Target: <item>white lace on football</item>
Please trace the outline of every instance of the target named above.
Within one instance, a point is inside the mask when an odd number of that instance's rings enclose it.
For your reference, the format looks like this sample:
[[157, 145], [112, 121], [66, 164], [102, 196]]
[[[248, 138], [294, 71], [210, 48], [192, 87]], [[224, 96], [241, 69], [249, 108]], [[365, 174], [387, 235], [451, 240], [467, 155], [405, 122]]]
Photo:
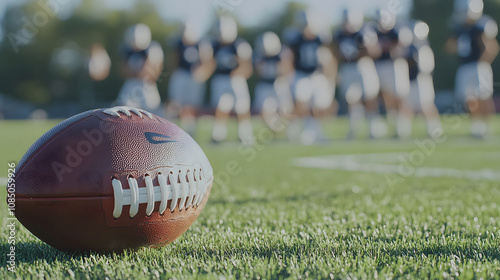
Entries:
[[144, 115], [150, 118], [151, 119], [153, 119], [153, 115], [150, 113], [144, 110], [125, 106], [118, 106], [102, 111], [105, 113], [113, 116], [120, 117], [120, 112], [130, 117], [132, 116], [131, 113], [133, 113], [142, 118], [144, 118]]
[[160, 202], [159, 213], [163, 214], [167, 208], [168, 201], [171, 201], [170, 209], [172, 213], [178, 207], [180, 211], [187, 209], [191, 206], [198, 206], [201, 202], [207, 190], [208, 181], [203, 172], [199, 169], [189, 169], [183, 173], [180, 169], [178, 172], [171, 171], [166, 175], [162, 174], [158, 174], [157, 178], [159, 186], [155, 186], [151, 177], [147, 174], [144, 178], [146, 186], [145, 188], [139, 188], [137, 180], [131, 177], [128, 178], [128, 183], [129, 189], [123, 189], [122, 184], [118, 179], [113, 178], [112, 183], [114, 194], [114, 205], [113, 218], [119, 218], [122, 213], [123, 206], [130, 205], [129, 217], [133, 218], [138, 212], [139, 208], [139, 204], [147, 203], [146, 210], [147, 216], [151, 215], [154, 209], [155, 202]]

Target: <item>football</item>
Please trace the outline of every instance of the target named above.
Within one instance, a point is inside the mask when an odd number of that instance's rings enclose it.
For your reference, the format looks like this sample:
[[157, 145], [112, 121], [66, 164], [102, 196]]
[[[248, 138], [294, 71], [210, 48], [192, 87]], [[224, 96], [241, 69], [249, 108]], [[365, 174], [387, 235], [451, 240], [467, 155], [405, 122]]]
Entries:
[[137, 249], [143, 247], [160, 247], [174, 240], [187, 230], [200, 214], [209, 197], [213, 180], [213, 172], [207, 157], [197, 143], [184, 131], [169, 121], [143, 110], [127, 107], [116, 107], [109, 109], [99, 109], [85, 112], [65, 120], [50, 130], [34, 143], [20, 161], [16, 173], [16, 217], [26, 228], [43, 241], [61, 251], [79, 251], [120, 252], [127, 249]]

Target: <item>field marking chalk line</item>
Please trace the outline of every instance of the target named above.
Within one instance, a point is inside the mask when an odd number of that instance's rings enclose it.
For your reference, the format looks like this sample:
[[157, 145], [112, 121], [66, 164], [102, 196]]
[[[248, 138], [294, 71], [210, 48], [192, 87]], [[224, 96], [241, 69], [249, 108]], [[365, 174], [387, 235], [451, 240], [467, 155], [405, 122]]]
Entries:
[[[386, 164], [398, 162], [398, 156], [408, 156], [408, 154], [402, 153], [387, 153], [383, 154], [356, 154], [332, 156], [312, 157], [303, 157], [294, 159], [292, 164], [299, 167], [348, 171], [353, 172], [379, 173], [384, 174], [384, 173], [401, 174], [401, 165], [391, 164]], [[463, 170], [448, 168], [420, 167], [412, 167], [415, 169], [410, 176], [423, 177], [443, 177], [462, 178], [472, 180], [477, 180], [500, 181], [500, 171], [491, 169], [471, 170]], [[375, 160], [379, 162], [369, 162]]]

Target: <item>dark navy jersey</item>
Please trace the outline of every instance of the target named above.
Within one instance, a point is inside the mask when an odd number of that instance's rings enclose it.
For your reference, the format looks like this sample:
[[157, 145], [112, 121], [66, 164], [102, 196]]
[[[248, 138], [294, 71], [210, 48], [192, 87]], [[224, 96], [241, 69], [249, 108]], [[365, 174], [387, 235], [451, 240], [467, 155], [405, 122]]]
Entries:
[[462, 63], [478, 62], [484, 51], [482, 40], [483, 34], [490, 38], [495, 38], [497, 34], [498, 30], [496, 22], [488, 16], [484, 16], [473, 24], [460, 24], [455, 26], [454, 31], [457, 42], [457, 53]]
[[335, 41], [338, 46], [338, 50], [341, 57], [344, 62], [354, 62], [359, 60], [363, 55], [366, 51], [365, 39], [363, 33], [360, 31], [353, 33], [351, 33], [345, 30], [340, 30], [334, 35]]
[[242, 39], [238, 38], [233, 43], [229, 44], [222, 44], [218, 41], [213, 44], [214, 57], [216, 61], [216, 68], [215, 72], [221, 74], [229, 74], [239, 66], [238, 57], [238, 46], [243, 43], [246, 43], [246, 41]]
[[120, 45], [120, 53], [128, 66], [133, 72], [140, 72], [143, 68], [148, 57], [149, 51], [149, 46], [147, 49], [139, 51], [134, 50], [125, 44]]
[[184, 43], [182, 39], [181, 39], [177, 41], [176, 48], [178, 55], [178, 66], [183, 69], [190, 70], [200, 64], [199, 44], [187, 45]]
[[320, 64], [318, 60], [317, 50], [324, 44], [322, 40], [319, 36], [312, 39], [308, 39], [304, 38], [303, 33], [297, 32], [291, 35], [287, 43], [291, 50], [294, 56], [294, 65], [296, 70], [302, 71], [306, 73], [312, 73], [320, 68]]
[[136, 51], [131, 48], [125, 44], [122, 44], [120, 47], [120, 53], [124, 59], [124, 60], [128, 61], [130, 58], [135, 57], [141, 58], [145, 60], [146, 59], [147, 59], [149, 48], [144, 50], [138, 51]]
[[257, 55], [254, 60], [255, 67], [256, 73], [261, 81], [266, 82], [273, 83], [277, 79], [280, 74], [279, 69], [280, 63], [282, 59], [281, 54], [277, 54], [279, 55], [271, 56]]
[[379, 29], [381, 28], [377, 28], [376, 31], [378, 42], [381, 48], [381, 56], [376, 60], [385, 60], [394, 59], [391, 55], [393, 48], [399, 41], [399, 35], [396, 27], [388, 31], [383, 31]]

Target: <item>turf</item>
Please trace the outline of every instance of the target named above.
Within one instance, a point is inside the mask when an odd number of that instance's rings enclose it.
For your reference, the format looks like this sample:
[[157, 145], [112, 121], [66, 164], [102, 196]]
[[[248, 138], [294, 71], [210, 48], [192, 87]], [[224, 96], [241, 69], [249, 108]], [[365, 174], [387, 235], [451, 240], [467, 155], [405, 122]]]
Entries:
[[[376, 162], [387, 163], [392, 153], [410, 154], [419, 150], [417, 142], [425, 138], [424, 126], [420, 120], [415, 125], [415, 138], [403, 141], [388, 139], [372, 141], [360, 139], [348, 142], [342, 139], [347, 130], [347, 122], [344, 118], [326, 124], [328, 133], [334, 140], [328, 144], [306, 147], [287, 143], [281, 135], [271, 142], [273, 136], [259, 122], [256, 128], [257, 146], [245, 149], [236, 143], [214, 146], [208, 143], [210, 120], [203, 119], [199, 125], [200, 142], [213, 166], [216, 181], [209, 202], [199, 218], [182, 237], [162, 249], [148, 249], [116, 255], [62, 253], [41, 242], [17, 222], [16, 272], [12, 273], [6, 269], [8, 246], [7, 209], [3, 198], [0, 211], [3, 222], [1, 238], [0, 278], [106, 279], [177, 278], [269, 279], [292, 278], [300, 279], [413, 278], [500, 278], [500, 181], [489, 179], [472, 179], [448, 177], [400, 176], [395, 183], [388, 181], [388, 173], [333, 170], [299, 167], [292, 164], [295, 158], [352, 154], [381, 154]], [[461, 116], [443, 118], [447, 137], [415, 167], [442, 168], [470, 171], [486, 169], [496, 174], [500, 172], [500, 138], [493, 136], [484, 140], [475, 140], [467, 137], [468, 119]], [[6, 177], [7, 162], [18, 161], [32, 142], [56, 122], [5, 122], [0, 122], [3, 134], [0, 139], [2, 162], [0, 177]], [[500, 117], [494, 123], [496, 131], [500, 131]], [[230, 137], [237, 138], [234, 128]], [[5, 198], [5, 191], [2, 187], [1, 194]]]

